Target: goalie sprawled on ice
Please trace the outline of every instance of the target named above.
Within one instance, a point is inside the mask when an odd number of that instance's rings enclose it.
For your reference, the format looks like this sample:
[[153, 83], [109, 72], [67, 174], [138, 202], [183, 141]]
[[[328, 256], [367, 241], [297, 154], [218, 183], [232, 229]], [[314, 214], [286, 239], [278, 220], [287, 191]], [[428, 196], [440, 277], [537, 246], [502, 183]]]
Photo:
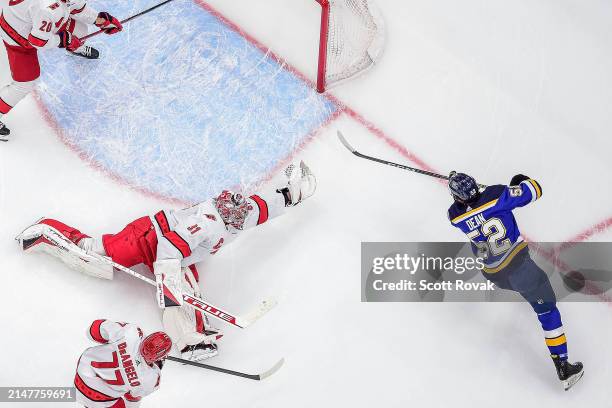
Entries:
[[[101, 278], [112, 279], [113, 269], [111, 263], [100, 262], [100, 256], [109, 257], [116, 263], [128, 268], [138, 264], [144, 264], [155, 274], [158, 282], [164, 282], [158, 286], [160, 306], [164, 307], [163, 322], [165, 329], [184, 358], [196, 361], [208, 358], [218, 354], [216, 342], [223, 334], [212, 326], [200, 311], [182, 304], [181, 292], [200, 298], [199, 276], [195, 265], [209, 255], [214, 254], [234, 239], [241, 231], [261, 224], [283, 213], [286, 207], [295, 206], [315, 192], [316, 178], [302, 161], [299, 166], [291, 165], [286, 170], [282, 182], [278, 183], [271, 189], [248, 197], [229, 191], [223, 191], [218, 197], [182, 210], [162, 210], [153, 215], [140, 218], [130, 223], [118, 234], [107, 234], [99, 238], [92, 238], [76, 229], [56, 220], [46, 218], [29, 227], [17, 238], [24, 251], [43, 251], [58, 257], [70, 266], [82, 272]], [[54, 237], [61, 235], [69, 245], [59, 245]]]

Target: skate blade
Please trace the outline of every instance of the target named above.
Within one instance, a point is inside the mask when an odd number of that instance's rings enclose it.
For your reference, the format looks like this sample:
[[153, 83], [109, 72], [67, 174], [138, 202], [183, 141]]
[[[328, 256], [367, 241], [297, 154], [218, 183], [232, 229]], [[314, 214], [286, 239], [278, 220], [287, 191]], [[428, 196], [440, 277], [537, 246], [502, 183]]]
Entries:
[[584, 368], [581, 372], [571, 377], [567, 380], [563, 381], [565, 391], [567, 391], [574, 385], [582, 378], [584, 373]]

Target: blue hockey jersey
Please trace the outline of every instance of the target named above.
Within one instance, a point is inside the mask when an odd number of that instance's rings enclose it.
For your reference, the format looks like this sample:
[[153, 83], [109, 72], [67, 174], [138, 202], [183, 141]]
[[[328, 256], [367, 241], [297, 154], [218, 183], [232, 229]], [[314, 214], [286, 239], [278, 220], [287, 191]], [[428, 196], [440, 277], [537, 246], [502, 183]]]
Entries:
[[540, 198], [542, 194], [542, 190], [539, 184], [533, 179], [523, 180], [518, 186], [493, 185], [486, 188], [475, 202], [468, 206], [457, 201], [448, 209], [448, 217], [452, 224], [466, 234], [472, 244], [472, 249], [475, 255], [483, 259], [485, 265], [484, 272], [493, 273], [500, 271], [509, 264], [514, 257], [527, 247], [527, 243], [523, 239], [512, 211], [516, 208], [524, 206]]

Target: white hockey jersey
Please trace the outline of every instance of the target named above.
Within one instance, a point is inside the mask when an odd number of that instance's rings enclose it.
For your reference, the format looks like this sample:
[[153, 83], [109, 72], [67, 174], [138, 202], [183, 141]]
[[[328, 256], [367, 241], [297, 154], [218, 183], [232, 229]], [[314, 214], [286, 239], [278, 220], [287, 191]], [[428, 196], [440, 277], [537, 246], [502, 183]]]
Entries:
[[88, 331], [88, 337], [102, 345], [91, 347], [84, 351], [79, 360], [75, 380], [75, 386], [77, 390], [77, 401], [90, 408], [104, 408], [113, 406], [119, 398], [123, 398], [126, 407], [138, 407], [141, 398], [155, 391], [159, 387], [161, 371], [157, 365], [149, 366], [140, 355], [139, 348], [143, 338], [143, 334], [140, 328], [132, 324], [116, 322], [105, 320], [96, 320], [91, 325]]
[[86, 0], [76, 0], [69, 6], [60, 0], [4, 0], [2, 6], [2, 13], [0, 17], [0, 23], [2, 39], [10, 45], [17, 45], [26, 48], [51, 48], [58, 47], [60, 40], [57, 33], [73, 20], [79, 21], [88, 24], [94, 24], [97, 18], [98, 12], [88, 5]]
[[[175, 259], [180, 259], [183, 268], [200, 262], [206, 257], [214, 254], [234, 239], [240, 231], [226, 225], [217, 211], [213, 199], [194, 206], [180, 210], [163, 210], [151, 217], [158, 237], [157, 254], [156, 260]], [[244, 230], [264, 223], [270, 219], [282, 214], [285, 210], [285, 200], [282, 194], [273, 191], [250, 196], [247, 201], [251, 208], [244, 224]]]

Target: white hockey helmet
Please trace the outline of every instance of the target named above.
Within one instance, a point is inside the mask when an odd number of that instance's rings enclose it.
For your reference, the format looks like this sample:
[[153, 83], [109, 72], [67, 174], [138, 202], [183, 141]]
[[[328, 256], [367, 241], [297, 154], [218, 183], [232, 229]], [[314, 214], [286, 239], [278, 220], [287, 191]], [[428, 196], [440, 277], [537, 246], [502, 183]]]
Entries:
[[253, 208], [247, 201], [242, 194], [224, 190], [218, 197], [214, 199], [216, 209], [226, 225], [230, 225], [238, 230], [242, 230], [244, 226], [244, 223], [248, 214]]

